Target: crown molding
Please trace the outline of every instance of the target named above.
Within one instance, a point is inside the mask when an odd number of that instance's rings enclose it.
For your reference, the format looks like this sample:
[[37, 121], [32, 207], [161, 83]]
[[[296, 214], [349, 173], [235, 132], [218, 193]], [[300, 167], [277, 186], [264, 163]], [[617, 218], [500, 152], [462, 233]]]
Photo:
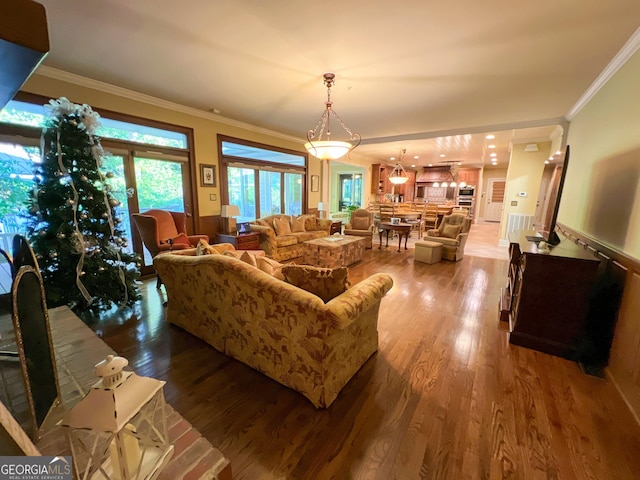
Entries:
[[622, 48], [600, 74], [566, 115], [567, 120], [571, 121], [580, 111], [617, 72], [635, 53], [640, 47], [640, 27], [632, 35]]
[[40, 65], [35, 74], [61, 81], [111, 94], [139, 102], [177, 112], [239, 128], [256, 133], [267, 135], [289, 141], [296, 142], [303, 144], [306, 140], [236, 120], [216, 114], [183, 105], [117, 86], [104, 82], [92, 79], [68, 72], [44, 65]]

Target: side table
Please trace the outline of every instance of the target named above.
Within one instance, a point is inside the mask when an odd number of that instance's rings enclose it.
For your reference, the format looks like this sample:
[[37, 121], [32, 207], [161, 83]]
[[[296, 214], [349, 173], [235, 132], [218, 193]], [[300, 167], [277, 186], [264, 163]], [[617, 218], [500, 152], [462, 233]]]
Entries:
[[238, 250], [260, 250], [259, 239], [259, 233], [255, 232], [250, 233], [236, 234], [216, 234], [216, 243], [230, 243]]
[[341, 235], [342, 229], [342, 221], [333, 221], [333, 222], [330, 228], [330, 232], [329, 235], [333, 235], [335, 233], [340, 233]]

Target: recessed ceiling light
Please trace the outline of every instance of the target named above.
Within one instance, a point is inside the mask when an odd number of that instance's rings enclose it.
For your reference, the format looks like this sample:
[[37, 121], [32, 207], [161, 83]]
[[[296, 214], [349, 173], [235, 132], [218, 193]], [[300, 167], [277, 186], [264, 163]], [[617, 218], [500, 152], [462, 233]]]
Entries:
[[485, 138], [489, 140], [495, 139], [495, 135], [491, 134], [488, 135], [487, 134]]
[[443, 154], [438, 155], [442, 158], [447, 157], [445, 156], [447, 155]]
[[390, 157], [390, 160], [393, 161], [395, 160], [395, 157]]
[[416, 168], [414, 167], [417, 165], [413, 164], [411, 166], [412, 168]]
[[462, 162], [457, 162], [457, 165], [462, 165]]
[[497, 165], [497, 163], [498, 162], [494, 161], [490, 163], [492, 163], [492, 165]]
[[496, 153], [492, 153], [491, 152], [490, 157], [495, 157], [498, 155]]
[[488, 148], [491, 149], [495, 149], [496, 147], [496, 145], [492, 144], [488, 145]]
[[552, 156], [551, 156], [547, 159], [550, 161], [551, 161], [555, 158]]
[[430, 167], [433, 165], [430, 163], [427, 165]]
[[412, 158], [416, 159], [419, 159], [419, 156], [416, 155]]
[[549, 160], [545, 160], [544, 163], [545, 164], [549, 164], [550, 163]]

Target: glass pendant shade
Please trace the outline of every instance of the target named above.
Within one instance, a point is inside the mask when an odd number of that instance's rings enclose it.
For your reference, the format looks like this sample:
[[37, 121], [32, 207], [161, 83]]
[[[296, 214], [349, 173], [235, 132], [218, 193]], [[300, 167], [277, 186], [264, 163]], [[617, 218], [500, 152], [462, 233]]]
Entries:
[[340, 158], [347, 154], [353, 148], [351, 144], [347, 142], [337, 141], [317, 141], [313, 142], [308, 142], [304, 145], [306, 150], [313, 156], [320, 159], [324, 159], [335, 160]]
[[[361, 141], [361, 136], [356, 133], [352, 133], [339, 116], [332, 108], [332, 104], [330, 96], [335, 77], [334, 73], [326, 73], [324, 76], [324, 83], [327, 87], [327, 100], [325, 104], [325, 110], [322, 115], [315, 128], [311, 129], [307, 133], [307, 138], [308, 142], [304, 145], [309, 154], [317, 158], [322, 159], [335, 160], [341, 158], [359, 145]], [[332, 140], [331, 123], [332, 118], [336, 120], [344, 130], [348, 136], [348, 141], [336, 141]]]

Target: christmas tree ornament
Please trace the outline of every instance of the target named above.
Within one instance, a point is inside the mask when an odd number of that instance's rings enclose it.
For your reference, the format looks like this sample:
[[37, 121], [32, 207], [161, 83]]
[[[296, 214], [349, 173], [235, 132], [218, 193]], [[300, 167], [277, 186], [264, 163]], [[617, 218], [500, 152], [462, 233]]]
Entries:
[[[99, 124], [99, 115], [87, 105], [77, 105], [62, 97], [44, 106], [49, 114], [42, 132], [42, 161], [36, 167], [38, 173], [34, 179], [36, 186], [30, 195], [28, 232], [30, 242], [38, 258], [42, 258], [40, 264], [48, 304], [52, 306], [71, 305], [97, 312], [116, 305], [120, 308], [133, 305], [140, 296], [136, 281], [139, 276], [139, 256], [125, 251], [113, 238], [126, 235], [113, 220], [116, 206], [110, 200], [111, 186], [108, 179], [115, 178], [114, 174], [105, 177], [100, 171], [104, 154], [99, 138], [94, 136]], [[62, 261], [52, 258], [51, 239], [56, 238], [55, 253]], [[110, 272], [100, 278], [87, 272]], [[94, 194], [102, 191], [102, 195]]]
[[121, 203], [121, 202], [114, 198], [111, 198], [109, 201], [109, 202], [112, 207], [116, 207], [122, 204]]

